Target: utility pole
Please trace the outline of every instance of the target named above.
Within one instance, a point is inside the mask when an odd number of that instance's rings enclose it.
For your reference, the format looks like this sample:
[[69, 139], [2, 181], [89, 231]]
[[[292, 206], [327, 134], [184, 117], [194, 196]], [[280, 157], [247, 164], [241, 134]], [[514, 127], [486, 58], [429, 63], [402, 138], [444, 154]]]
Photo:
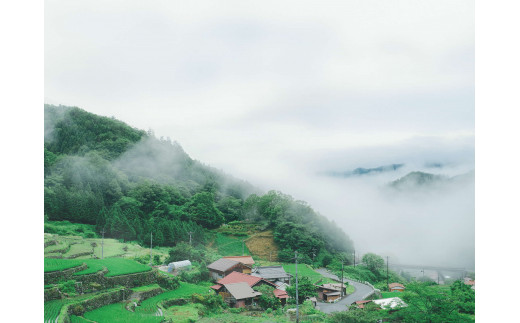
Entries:
[[150, 266], [152, 266], [152, 232], [150, 232]]
[[272, 251], [270, 251], [270, 257], [269, 258], [271, 263], [272, 260], [271, 259]]
[[388, 255], [387, 258], [387, 287], [389, 290], [389, 264]]
[[245, 240], [242, 240], [242, 244], [243, 248], [242, 256], [244, 256], [245, 250]]
[[315, 248], [311, 249], [313, 250], [313, 254], [312, 252], [313, 258], [312, 257], [313, 264], [315, 259], [316, 254], [315, 253], [316, 249]]
[[189, 235], [189, 244], [192, 245], [192, 233], [194, 233], [190, 231], [189, 233], [188, 231]]
[[103, 228], [101, 232], [102, 234], [102, 248], [101, 259], [103, 259], [103, 255], [104, 249], [103, 251], [104, 243], [104, 239], [105, 229]]
[[343, 273], [344, 268], [343, 259], [342, 262], [342, 266], [341, 277], [340, 292], [340, 297], [341, 299], [344, 295], [343, 294], [343, 280], [344, 282]]
[[297, 255], [297, 251], [295, 251], [295, 285], [296, 303], [296, 323], [299, 323], [299, 314], [298, 289], [298, 284], [297, 265], [297, 260], [298, 256]]
[[355, 249], [354, 252], [354, 268], [356, 265], [356, 260]]

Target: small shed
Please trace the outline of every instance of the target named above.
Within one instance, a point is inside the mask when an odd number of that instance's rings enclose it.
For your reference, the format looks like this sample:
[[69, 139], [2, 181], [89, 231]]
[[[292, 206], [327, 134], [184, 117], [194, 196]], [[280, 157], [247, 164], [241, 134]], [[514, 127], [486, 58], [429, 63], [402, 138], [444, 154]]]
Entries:
[[323, 284], [319, 286], [315, 286], [317, 287], [318, 295], [318, 299], [327, 302], [335, 301], [336, 299], [340, 298], [342, 291], [344, 296], [345, 294], [346, 296], [346, 285], [344, 284], [339, 283], [336, 283], [332, 284]]
[[404, 285], [403, 285], [399, 283], [391, 283], [388, 285], [390, 293], [391, 292], [403, 292], [405, 288]]
[[168, 263], [168, 272], [170, 273], [175, 271], [186, 270], [191, 269], [192, 264], [191, 263], [189, 260], [185, 260], [181, 261]]

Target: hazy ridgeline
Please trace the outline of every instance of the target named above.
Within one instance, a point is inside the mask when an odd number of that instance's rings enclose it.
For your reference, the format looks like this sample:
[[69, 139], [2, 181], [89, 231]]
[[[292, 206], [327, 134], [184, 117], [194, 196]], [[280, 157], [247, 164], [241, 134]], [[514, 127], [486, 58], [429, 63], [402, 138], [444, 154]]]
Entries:
[[144, 244], [148, 244], [150, 231], [154, 233], [154, 245], [175, 245], [178, 241], [188, 241], [188, 232], [193, 232], [194, 243], [204, 243], [207, 238], [207, 230], [235, 220], [246, 220], [263, 223], [274, 230], [275, 241], [285, 248], [281, 254], [286, 255], [297, 249], [307, 262], [312, 255], [313, 248], [322, 256], [327, 253], [348, 252], [353, 251], [353, 243], [338, 226], [317, 213], [304, 202], [295, 200], [288, 195], [273, 191], [265, 194], [253, 186], [190, 158], [178, 143], [166, 138], [155, 138], [153, 132], [138, 130], [112, 118], [100, 117], [77, 108], [45, 105], [45, 215], [50, 220], [66, 220], [83, 223], [95, 224], [98, 231], [104, 228], [108, 236], [128, 240], [137, 240]]

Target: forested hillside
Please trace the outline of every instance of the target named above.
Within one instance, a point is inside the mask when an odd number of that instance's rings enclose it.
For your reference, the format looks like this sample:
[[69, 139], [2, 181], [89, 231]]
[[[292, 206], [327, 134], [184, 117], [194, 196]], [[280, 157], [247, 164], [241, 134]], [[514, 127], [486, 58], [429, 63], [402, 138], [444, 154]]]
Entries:
[[162, 138], [156, 138], [151, 130], [147, 132], [133, 128], [118, 120], [95, 115], [75, 107], [45, 105], [45, 139], [44, 146], [45, 190], [45, 217], [50, 220], [62, 220], [95, 225], [98, 232], [105, 228], [106, 236], [126, 240], [136, 240], [146, 246], [149, 242], [150, 231], [154, 234], [154, 245], [173, 246], [178, 242], [188, 240], [188, 232], [193, 232], [193, 240], [196, 244], [208, 242], [208, 229], [213, 229], [232, 221], [246, 221], [260, 223], [273, 230], [275, 240], [281, 248], [280, 259], [291, 258], [293, 250], [298, 250], [304, 258], [311, 259], [313, 250], [322, 256], [329, 253], [350, 252], [353, 248], [352, 243], [342, 230], [315, 211], [303, 201], [295, 201], [291, 196], [274, 191], [264, 194], [248, 183], [234, 178], [218, 170], [192, 159], [177, 142]]

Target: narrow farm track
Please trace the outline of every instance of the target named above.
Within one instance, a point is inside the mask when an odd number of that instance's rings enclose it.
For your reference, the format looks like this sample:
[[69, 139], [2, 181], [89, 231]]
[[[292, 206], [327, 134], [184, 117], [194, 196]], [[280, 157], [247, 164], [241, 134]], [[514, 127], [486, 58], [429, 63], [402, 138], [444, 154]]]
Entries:
[[[343, 282], [346, 282], [355, 287], [355, 292], [347, 296], [341, 300], [335, 303], [330, 303], [318, 302], [319, 310], [328, 314], [329, 313], [341, 311], [348, 311], [348, 307], [353, 303], [357, 301], [363, 300], [373, 290], [370, 286], [348, 279], [344, 277]], [[323, 268], [315, 270], [324, 276], [328, 277], [337, 281], [342, 281], [336, 275]]]

